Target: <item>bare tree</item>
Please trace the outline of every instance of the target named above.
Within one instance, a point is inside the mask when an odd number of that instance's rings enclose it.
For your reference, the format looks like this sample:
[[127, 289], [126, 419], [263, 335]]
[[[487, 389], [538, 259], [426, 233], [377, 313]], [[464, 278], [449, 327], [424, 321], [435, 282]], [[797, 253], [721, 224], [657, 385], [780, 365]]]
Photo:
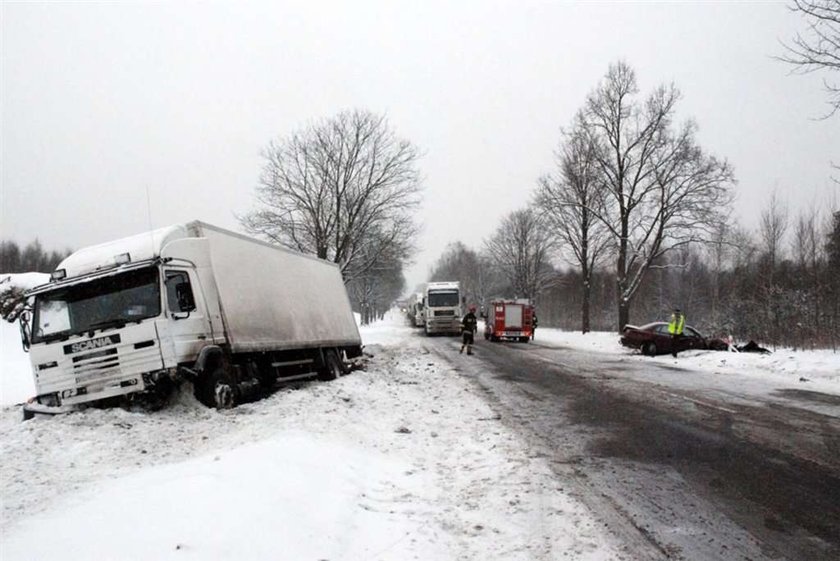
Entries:
[[[405, 291], [405, 281], [403, 273], [403, 258], [401, 254], [385, 253], [380, 258], [375, 266], [362, 275], [356, 277], [347, 283], [348, 292], [354, 305], [354, 309], [358, 310], [363, 324], [367, 324], [382, 317], [392, 304]], [[377, 251], [377, 243], [371, 243], [366, 245], [368, 251]]]
[[730, 187], [735, 180], [729, 164], [704, 153], [695, 141], [696, 125], [690, 121], [675, 131], [672, 122], [679, 93], [674, 86], [660, 86], [642, 104], [635, 99], [638, 90], [634, 71], [624, 62], [612, 64], [600, 85], [588, 97], [584, 114], [584, 122], [588, 132], [597, 142], [596, 158], [604, 195], [604, 211], [596, 213], [608, 229], [616, 247], [616, 266], [619, 330], [628, 323], [632, 301], [646, 273], [665, 252], [695, 241], [705, 241], [721, 218], [718, 210], [725, 208], [731, 198]]
[[[346, 281], [361, 276], [376, 267], [379, 260], [387, 253], [402, 252], [411, 247], [417, 230], [413, 215], [419, 203], [420, 177], [417, 167], [419, 152], [411, 142], [398, 138], [389, 127], [385, 117], [366, 111], [356, 110], [341, 113], [269, 145], [263, 154], [265, 163], [256, 191], [258, 208], [239, 219], [248, 231], [274, 242], [339, 264]], [[377, 243], [375, 251], [368, 245], [374, 238]]]
[[727, 268], [728, 262], [734, 251], [734, 247], [732, 225], [727, 221], [720, 221], [711, 237], [710, 242], [705, 249], [710, 260], [711, 278], [711, 324], [716, 329], [720, 329], [722, 325], [721, 318], [722, 314], [721, 305], [723, 288], [722, 287], [722, 279], [724, 272]]
[[778, 192], [774, 189], [765, 209], [761, 212], [760, 229], [760, 236], [769, 261], [769, 281], [772, 285], [778, 261], [782, 255], [783, 241], [789, 225], [789, 213], [787, 205], [779, 199]]
[[549, 261], [554, 242], [542, 217], [534, 210], [529, 208], [523, 210], [515, 211], [506, 216], [494, 234], [485, 243], [485, 250], [494, 267], [498, 268], [510, 284], [515, 296], [534, 299], [555, 280], [555, 273]]
[[[804, 17], [808, 26], [805, 32], [796, 34], [789, 44], [784, 45], [786, 54], [778, 58], [785, 62], [795, 65], [799, 70], [806, 73], [818, 71], [836, 72], [840, 71], [840, 0], [793, 0], [790, 6], [792, 11]], [[828, 94], [829, 104], [831, 108], [828, 117], [840, 110], [840, 84], [824, 78], [824, 86]]]
[[590, 331], [590, 309], [592, 276], [596, 267], [604, 258], [611, 241], [604, 223], [595, 216], [599, 214], [603, 215], [603, 201], [599, 190], [600, 182], [596, 158], [598, 145], [588, 134], [579, 114], [575, 126], [569, 131], [563, 133], [560, 146], [555, 153], [556, 171], [539, 179], [535, 205], [544, 212], [551, 231], [557, 238], [558, 244], [568, 261], [581, 271], [581, 329], [584, 334]]
[[782, 317], [786, 310], [783, 309], [783, 287], [775, 282], [779, 264], [783, 256], [783, 241], [789, 225], [789, 214], [787, 205], [779, 199], [778, 192], [774, 189], [765, 209], [761, 213], [759, 233], [765, 258], [761, 287], [764, 298], [765, 331], [774, 345], [778, 344], [780, 336]]
[[819, 327], [820, 318], [818, 312], [821, 294], [820, 287], [821, 282], [820, 275], [820, 262], [823, 258], [823, 249], [820, 242], [821, 232], [821, 226], [820, 213], [815, 204], [801, 212], [795, 225], [794, 236], [796, 245], [793, 249], [798, 258], [800, 269], [805, 272], [810, 281], [810, 288], [813, 292], [814, 299], [814, 314], [813, 318], [815, 326]]
[[484, 257], [461, 242], [457, 241], [449, 244], [441, 256], [434, 265], [429, 276], [429, 281], [447, 281], [456, 280], [460, 282], [463, 295], [472, 303], [484, 303], [489, 296], [489, 292], [494, 284], [492, 271]]
[[832, 347], [836, 350], [840, 333], [840, 210], [835, 210], [831, 212], [831, 217], [826, 229], [826, 238], [825, 249], [827, 264], [827, 276], [830, 289], [828, 293], [830, 300], [830, 321], [828, 327], [832, 342]]

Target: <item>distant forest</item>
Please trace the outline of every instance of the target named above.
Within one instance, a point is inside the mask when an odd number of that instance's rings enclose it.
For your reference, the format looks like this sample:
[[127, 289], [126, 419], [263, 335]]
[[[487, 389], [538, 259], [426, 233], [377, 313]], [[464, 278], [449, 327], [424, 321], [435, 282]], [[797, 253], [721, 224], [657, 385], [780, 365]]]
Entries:
[[22, 247], [13, 241], [0, 241], [0, 274], [7, 273], [39, 272], [46, 273], [52, 272], [59, 263], [72, 252], [69, 248], [62, 251], [45, 250], [37, 239]]
[[[817, 212], [811, 209], [792, 221], [790, 244], [782, 244], [782, 238], [769, 235], [773, 231], [780, 234], [788, 228], [770, 228], [772, 220], [764, 220], [758, 236], [735, 230], [716, 243], [688, 245], [655, 261], [640, 287], [633, 304], [630, 323], [640, 325], [653, 321], [667, 321], [673, 307], [679, 307], [686, 313], [687, 322], [708, 336], [731, 336], [743, 342], [753, 339], [767, 345], [800, 348], [840, 348], [840, 212], [823, 213], [827, 220], [820, 220]], [[573, 267], [560, 268], [548, 263], [543, 264], [544, 285], [538, 293], [528, 294], [517, 288], [513, 276], [505, 273], [504, 261], [492, 256], [487, 249], [476, 251], [457, 241], [450, 245], [432, 269], [429, 280], [460, 280], [468, 302], [486, 305], [493, 298], [530, 296], [536, 304], [541, 325], [581, 331], [584, 301], [583, 276]], [[607, 263], [596, 268], [589, 281], [590, 298], [588, 305], [591, 330], [616, 330], [616, 274]]]

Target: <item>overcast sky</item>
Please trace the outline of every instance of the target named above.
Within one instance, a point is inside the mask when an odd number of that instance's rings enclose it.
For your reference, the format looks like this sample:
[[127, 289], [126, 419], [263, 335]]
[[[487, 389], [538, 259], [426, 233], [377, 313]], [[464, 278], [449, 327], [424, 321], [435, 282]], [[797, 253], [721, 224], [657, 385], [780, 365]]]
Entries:
[[820, 75], [790, 75], [790, 68], [772, 58], [803, 23], [781, 3], [606, 3], [597, 5], [559, 2], [307, 2], [132, 3], [3, 3], [0, 14], [2, 45], [2, 187], [0, 195], [0, 238], [25, 243], [37, 237], [49, 249], [84, 246], [195, 218], [239, 230], [237, 217], [253, 207], [253, 191], [262, 163], [260, 153], [270, 140], [345, 109], [364, 108], [387, 115], [392, 129], [421, 147], [425, 190], [419, 253], [407, 276], [411, 287], [422, 280], [447, 243], [458, 240], [478, 249], [504, 214], [527, 205], [539, 176], [550, 170], [559, 134], [613, 61], [624, 59], [635, 69], [643, 93], [672, 80], [683, 92], [679, 115], [696, 119], [703, 148], [732, 162], [738, 180], [736, 212], [746, 227], [756, 228], [760, 211], [774, 187], [794, 210], [838, 198], [829, 164], [840, 159], [840, 118], [817, 120], [828, 110]]

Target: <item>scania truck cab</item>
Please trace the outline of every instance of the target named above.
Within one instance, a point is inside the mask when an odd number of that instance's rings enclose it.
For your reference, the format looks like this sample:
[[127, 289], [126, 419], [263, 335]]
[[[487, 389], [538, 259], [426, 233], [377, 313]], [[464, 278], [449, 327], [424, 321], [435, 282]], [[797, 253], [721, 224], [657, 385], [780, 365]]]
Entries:
[[338, 373], [338, 356], [359, 356], [361, 342], [339, 271], [333, 265], [199, 222], [162, 229], [77, 251], [61, 263], [49, 283], [28, 291], [32, 311], [23, 318], [24, 347], [29, 349], [37, 394], [24, 408], [24, 417], [29, 412], [61, 413], [81, 404], [129, 394], [167, 391], [175, 380], [192, 379], [198, 399], [211, 406], [228, 408], [277, 378], [283, 369], [318, 374]]
[[174, 240], [166, 245], [166, 250], [155, 256], [148, 246], [159, 246], [173, 232], [158, 231], [114, 244], [105, 244], [77, 252], [65, 260], [53, 274], [49, 284], [31, 290], [27, 295], [32, 298], [31, 331], [28, 335], [29, 352], [34, 372], [37, 397], [27, 408], [39, 412], [39, 405], [50, 412], [61, 412], [78, 404], [147, 390], [168, 380], [178, 365], [188, 357], [194, 358], [205, 344], [225, 344], [220, 311], [212, 280], [208, 278], [209, 257], [195, 239]]
[[425, 308], [425, 324], [424, 328], [426, 335], [437, 334], [459, 335], [461, 331], [462, 303], [459, 282], [429, 282], [426, 287], [424, 294]]

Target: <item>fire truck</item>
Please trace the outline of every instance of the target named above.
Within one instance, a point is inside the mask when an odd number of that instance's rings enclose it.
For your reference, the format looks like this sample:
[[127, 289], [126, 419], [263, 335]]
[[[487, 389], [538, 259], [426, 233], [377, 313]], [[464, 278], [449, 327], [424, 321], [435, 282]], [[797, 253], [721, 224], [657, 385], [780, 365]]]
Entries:
[[497, 300], [491, 301], [487, 312], [484, 335], [485, 339], [496, 342], [503, 339], [527, 342], [533, 338], [533, 324], [534, 308], [528, 299], [517, 299], [515, 300]]

